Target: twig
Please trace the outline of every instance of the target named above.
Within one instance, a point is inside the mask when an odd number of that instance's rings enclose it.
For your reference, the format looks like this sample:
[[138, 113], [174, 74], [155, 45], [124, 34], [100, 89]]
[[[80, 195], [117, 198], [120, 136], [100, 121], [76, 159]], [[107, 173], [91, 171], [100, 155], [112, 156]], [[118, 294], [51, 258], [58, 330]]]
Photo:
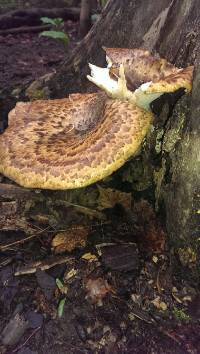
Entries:
[[157, 328], [159, 329], [158, 330], [163, 334], [169, 338], [174, 341], [179, 345], [182, 345], [182, 342], [179, 340], [171, 333], [166, 330], [161, 326]]
[[37, 270], [41, 270], [42, 271], [47, 270], [57, 265], [58, 265], [74, 260], [74, 258], [67, 256], [63, 256], [65, 257], [53, 257], [53, 258], [42, 261], [37, 261], [23, 267], [14, 273], [15, 276], [18, 276], [27, 274], [31, 274], [36, 273]]
[[25, 238], [11, 243], [1, 246], [0, 247], [0, 251], [4, 251], [7, 250], [7, 249], [22, 243], [27, 242], [27, 241], [36, 237], [46, 231], [51, 227], [49, 225], [48, 227], [35, 233], [34, 234], [29, 236]]
[[30, 339], [38, 332], [41, 327], [42, 326], [40, 326], [36, 328], [25, 341], [25, 342], [18, 347], [13, 350], [12, 352], [14, 353], [18, 351], [25, 346]]
[[52, 27], [49, 25], [39, 25], [37, 26], [25, 26], [13, 28], [2, 30], [0, 30], [0, 35], [16, 34], [23, 33], [35, 32], [35, 33], [50, 29]]

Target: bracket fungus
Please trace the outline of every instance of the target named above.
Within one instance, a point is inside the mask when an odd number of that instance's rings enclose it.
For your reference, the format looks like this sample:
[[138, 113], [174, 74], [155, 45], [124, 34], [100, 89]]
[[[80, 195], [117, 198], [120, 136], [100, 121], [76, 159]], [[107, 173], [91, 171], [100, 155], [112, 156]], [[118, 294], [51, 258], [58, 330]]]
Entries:
[[180, 88], [191, 91], [193, 66], [180, 70], [165, 60], [151, 56], [148, 51], [140, 49], [105, 49], [107, 57], [108, 67], [104, 69], [91, 65], [91, 76], [87, 77], [104, 91], [90, 94], [73, 94], [66, 98], [50, 100], [42, 100], [25, 103], [19, 102], [9, 114], [8, 128], [0, 137], [0, 172], [20, 185], [29, 188], [54, 189], [72, 189], [87, 186], [110, 175], [125, 163], [127, 159], [136, 154], [153, 121], [153, 114], [149, 108], [150, 102], [166, 92], [173, 92]]
[[151, 55], [149, 51], [141, 49], [111, 48], [104, 48], [106, 54], [107, 68], [100, 68], [94, 65], [89, 64], [92, 74], [87, 76], [89, 80], [105, 91], [109, 97], [127, 100], [146, 110], [150, 110], [150, 103], [163, 94], [174, 92], [183, 87], [187, 92], [191, 91], [192, 85], [193, 66], [179, 69], [164, 59]]

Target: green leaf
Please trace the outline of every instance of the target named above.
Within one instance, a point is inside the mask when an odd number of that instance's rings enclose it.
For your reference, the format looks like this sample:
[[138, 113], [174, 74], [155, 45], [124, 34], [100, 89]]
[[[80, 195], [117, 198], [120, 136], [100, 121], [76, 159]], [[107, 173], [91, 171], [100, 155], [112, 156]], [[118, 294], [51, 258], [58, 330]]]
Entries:
[[66, 298], [63, 298], [60, 302], [58, 308], [58, 316], [60, 319], [63, 315], [65, 302], [66, 302]]
[[60, 26], [58, 27], [63, 26], [64, 26], [64, 22], [62, 18], [55, 18], [54, 21], [55, 26]]
[[54, 18], [52, 19], [48, 17], [41, 17], [40, 19], [44, 24], [48, 24], [51, 25], [52, 29], [53, 30], [60, 31], [62, 30], [64, 26], [64, 22], [62, 18]]
[[56, 284], [59, 290], [63, 289], [64, 285], [63, 284], [59, 278], [56, 278]]
[[39, 35], [41, 36], [45, 36], [51, 38], [60, 40], [64, 43], [67, 44], [69, 41], [68, 35], [66, 33], [58, 31], [44, 31]]
[[50, 24], [54, 26], [56, 25], [55, 20], [56, 19], [52, 19], [48, 17], [41, 17], [40, 20], [45, 24]]

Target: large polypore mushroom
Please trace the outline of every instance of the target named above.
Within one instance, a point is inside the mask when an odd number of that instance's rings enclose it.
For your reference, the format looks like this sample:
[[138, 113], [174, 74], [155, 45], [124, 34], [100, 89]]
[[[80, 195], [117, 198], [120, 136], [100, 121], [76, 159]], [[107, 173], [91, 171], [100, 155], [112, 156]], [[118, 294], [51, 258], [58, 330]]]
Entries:
[[[4, 134], [0, 136], [0, 172], [24, 187], [52, 189], [72, 189], [86, 186], [106, 177], [123, 165], [127, 159], [136, 153], [149, 129], [154, 115], [148, 110], [150, 102], [161, 93], [174, 91], [180, 87], [191, 90], [192, 68], [178, 69], [164, 60], [151, 57], [147, 51], [140, 50], [112, 49], [105, 49], [108, 57], [108, 69], [103, 69], [92, 66], [92, 75], [89, 79], [105, 90], [109, 97], [104, 92], [89, 94], [73, 94], [67, 98], [52, 100], [36, 101], [29, 103], [18, 103], [9, 115], [9, 126]], [[144, 99], [143, 95], [148, 95], [148, 99]], [[137, 86], [143, 84], [143, 85], [134, 91]]]
[[92, 94], [79, 94], [71, 95], [67, 98], [55, 100], [35, 101], [31, 103], [18, 103], [9, 115], [9, 126], [6, 131], [0, 138], [0, 172], [24, 187], [54, 189], [68, 189], [86, 186], [104, 178], [120, 167], [132, 155], [137, 151], [149, 128], [152, 118], [152, 114], [130, 104], [132, 103], [109, 99], [104, 93], [96, 93]]

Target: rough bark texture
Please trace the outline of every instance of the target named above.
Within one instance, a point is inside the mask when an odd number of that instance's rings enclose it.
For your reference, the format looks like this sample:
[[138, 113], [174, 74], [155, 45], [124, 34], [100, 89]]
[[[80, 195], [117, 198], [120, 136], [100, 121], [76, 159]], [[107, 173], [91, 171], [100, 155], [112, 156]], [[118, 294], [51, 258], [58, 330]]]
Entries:
[[81, 5], [80, 19], [79, 30], [79, 37], [82, 39], [88, 32], [91, 27], [91, 10], [92, 4], [91, 0], [82, 0]]
[[[171, 177], [169, 181], [163, 185], [163, 194], [166, 207], [167, 228], [173, 242], [178, 240], [182, 248], [191, 245], [195, 250], [197, 247], [197, 241], [199, 237], [200, 215], [200, 148], [200, 131], [199, 127], [200, 117], [200, 102], [199, 98], [200, 76], [200, 54], [196, 60], [196, 67], [194, 75], [193, 90], [192, 95], [188, 97], [183, 97], [177, 105], [168, 124], [168, 129], [164, 137], [163, 152], [163, 161], [170, 166], [167, 172]], [[176, 131], [174, 142], [172, 138], [175, 131]], [[178, 131], [177, 128], [177, 122], [180, 122]]]

